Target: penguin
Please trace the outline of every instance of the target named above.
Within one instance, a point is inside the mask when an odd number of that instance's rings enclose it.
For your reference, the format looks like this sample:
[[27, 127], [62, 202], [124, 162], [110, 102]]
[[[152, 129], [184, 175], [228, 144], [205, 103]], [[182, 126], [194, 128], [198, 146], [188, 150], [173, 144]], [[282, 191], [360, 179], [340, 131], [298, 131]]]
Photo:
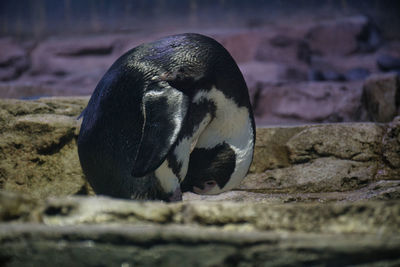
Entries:
[[83, 118], [78, 138], [78, 153], [82, 169], [88, 181], [96, 193], [113, 197], [142, 200], [161, 200], [169, 202], [182, 200], [182, 193], [189, 191], [200, 194], [217, 194], [232, 189], [240, 183], [247, 173], [253, 158], [255, 138], [255, 124], [246, 83], [235, 61], [226, 49], [211, 37], [193, 33], [187, 33], [165, 37], [156, 41], [140, 45], [128, 51], [114, 62], [99, 82], [82, 114]]

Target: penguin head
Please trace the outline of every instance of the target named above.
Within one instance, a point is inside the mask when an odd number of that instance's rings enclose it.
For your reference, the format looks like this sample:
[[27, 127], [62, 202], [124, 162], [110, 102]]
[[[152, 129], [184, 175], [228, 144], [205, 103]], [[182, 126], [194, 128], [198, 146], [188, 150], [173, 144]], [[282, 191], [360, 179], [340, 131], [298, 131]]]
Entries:
[[199, 178], [200, 177], [194, 178], [188, 178], [187, 176], [187, 181], [185, 177], [185, 181], [181, 184], [181, 191], [184, 192], [192, 192], [197, 194], [206, 195], [212, 195], [219, 194], [223, 192], [228, 191], [226, 190], [224, 185], [227, 183], [226, 179], [216, 179], [208, 177], [203, 177], [203, 179]]
[[232, 188], [227, 188], [227, 184], [231, 180], [231, 176], [235, 168], [235, 161], [236, 155], [229, 145], [224, 142], [212, 148], [195, 148], [190, 155], [188, 170], [184, 180], [181, 184], [181, 188], [183, 192], [190, 191], [199, 194], [218, 194], [226, 191]]
[[199, 181], [195, 184], [191, 185], [185, 184], [182, 185], [182, 191], [186, 192], [187, 191], [193, 192], [197, 194], [218, 194], [221, 190], [222, 191], [215, 180], [206, 180], [204, 181]]

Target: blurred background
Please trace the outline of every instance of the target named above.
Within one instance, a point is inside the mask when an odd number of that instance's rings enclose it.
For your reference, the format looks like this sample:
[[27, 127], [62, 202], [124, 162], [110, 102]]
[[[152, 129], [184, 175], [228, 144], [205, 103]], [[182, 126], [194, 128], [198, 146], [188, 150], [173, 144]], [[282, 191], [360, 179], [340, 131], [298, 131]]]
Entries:
[[107, 68], [123, 53], [141, 43], [151, 41], [166, 35], [185, 32], [197, 32], [211, 36], [223, 44], [236, 60], [246, 79], [258, 125], [287, 124], [356, 121], [390, 121], [399, 113], [400, 93], [400, 1], [360, 0], [272, 0], [266, 1], [212, 0], [86, 0], [1, 0], [0, 5], [0, 98], [34, 99], [45, 96], [63, 96], [90, 95]]

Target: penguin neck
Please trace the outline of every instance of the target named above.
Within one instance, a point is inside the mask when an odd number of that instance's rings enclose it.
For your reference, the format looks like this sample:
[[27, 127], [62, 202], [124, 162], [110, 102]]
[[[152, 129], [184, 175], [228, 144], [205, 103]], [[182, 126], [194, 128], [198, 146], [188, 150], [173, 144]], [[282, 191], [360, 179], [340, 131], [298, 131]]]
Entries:
[[211, 90], [198, 92], [193, 99], [195, 103], [204, 99], [204, 98], [215, 103], [216, 109], [214, 118], [210, 122], [198, 138], [196, 145], [197, 148], [212, 148], [220, 144], [225, 143], [229, 145], [235, 152], [236, 158], [236, 163], [234, 172], [233, 172], [229, 181], [222, 189], [222, 191], [227, 191], [237, 186], [247, 173], [252, 160], [254, 143], [254, 131], [249, 108], [244, 106], [240, 106], [231, 98], [226, 97], [224, 93], [213, 86]]
[[[194, 97], [193, 102], [195, 103], [200, 102], [203, 98], [213, 102], [216, 108], [214, 116], [201, 135], [195, 147], [204, 147], [202, 148], [212, 147], [225, 141], [239, 145], [243, 145], [249, 141], [247, 139], [249, 135], [253, 136], [251, 119], [251, 115], [248, 108], [243, 106], [239, 106], [233, 99], [227, 98], [223, 92], [212, 86], [211, 90], [198, 92]], [[251, 138], [249, 146], [253, 144], [253, 137]]]

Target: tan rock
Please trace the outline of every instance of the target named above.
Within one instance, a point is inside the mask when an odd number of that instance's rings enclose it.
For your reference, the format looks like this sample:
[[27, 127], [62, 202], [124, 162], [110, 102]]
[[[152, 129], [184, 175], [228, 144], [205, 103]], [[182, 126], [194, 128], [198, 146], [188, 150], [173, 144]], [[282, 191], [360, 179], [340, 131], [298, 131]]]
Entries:
[[259, 173], [269, 169], [274, 169], [278, 168], [287, 167], [290, 165], [289, 160], [289, 156], [286, 147], [286, 143], [296, 134], [302, 131], [306, 127], [302, 126], [296, 127], [281, 127], [259, 128], [257, 130], [255, 149], [253, 161], [249, 171], [252, 173]]
[[296, 163], [304, 162], [314, 158], [332, 156], [342, 159], [351, 159], [357, 161], [369, 161], [376, 160], [380, 157], [381, 143], [383, 135], [383, 128], [377, 124], [369, 123], [347, 123], [345, 124], [329, 124], [321, 126], [309, 127], [292, 137], [286, 144], [289, 152], [291, 162]]
[[356, 123], [328, 124], [282, 127], [258, 128], [253, 164], [250, 169], [251, 173], [242, 182], [238, 189], [264, 193], [322, 192], [343, 191], [359, 189], [377, 180], [400, 179], [398, 164], [400, 158], [398, 137], [398, 123], [394, 122], [391, 127], [372, 123]]
[[244, 179], [238, 189], [257, 191], [255, 192], [288, 192], [292, 193], [297, 192], [326, 192], [352, 190], [362, 187], [373, 181], [378, 167], [378, 163], [365, 162], [358, 162], [347, 160], [338, 159], [331, 157], [326, 157], [313, 160], [304, 164], [298, 164], [283, 168], [268, 170], [262, 173], [250, 174]]
[[200, 195], [192, 193], [185, 193], [183, 197], [183, 201], [223, 201], [246, 202], [252, 202], [274, 204], [279, 204], [295, 202], [316, 202], [320, 203], [329, 202], [351, 202], [371, 200], [391, 200], [400, 198], [400, 180], [391, 180], [389, 181], [380, 181], [372, 183], [367, 186], [354, 190], [341, 192], [337, 191], [333, 192], [322, 192], [312, 193], [299, 191], [279, 193], [272, 193], [267, 190], [252, 190], [248, 191], [244, 190], [236, 190], [227, 192], [217, 195]]
[[37, 198], [75, 194], [84, 188], [85, 183], [77, 155], [76, 141], [78, 122], [75, 118], [82, 110], [88, 98], [61, 99], [45, 99], [34, 101], [0, 100], [1, 114], [0, 122], [4, 127], [0, 132], [0, 188], [7, 191], [22, 192], [29, 194]]
[[[196, 225], [203, 227], [211, 227], [221, 230], [229, 230], [230, 226], [236, 225], [234, 230], [242, 228], [248, 230], [323, 233], [361, 233], [400, 234], [400, 206], [398, 201], [375, 201], [351, 203], [303, 203], [275, 204], [252, 202], [183, 202], [171, 204], [157, 201], [139, 201], [121, 200], [103, 197], [86, 197], [50, 198], [44, 201], [35, 201], [29, 202], [27, 197], [16, 196], [12, 194], [0, 193], [1, 209], [1, 214], [14, 214], [14, 218], [6, 217], [1, 217], [1, 221], [28, 222], [39, 222], [48, 225], [60, 225], [103, 224], [141, 225], [145, 224]], [[12, 203], [19, 198], [18, 205], [3, 205], [3, 203]]]

